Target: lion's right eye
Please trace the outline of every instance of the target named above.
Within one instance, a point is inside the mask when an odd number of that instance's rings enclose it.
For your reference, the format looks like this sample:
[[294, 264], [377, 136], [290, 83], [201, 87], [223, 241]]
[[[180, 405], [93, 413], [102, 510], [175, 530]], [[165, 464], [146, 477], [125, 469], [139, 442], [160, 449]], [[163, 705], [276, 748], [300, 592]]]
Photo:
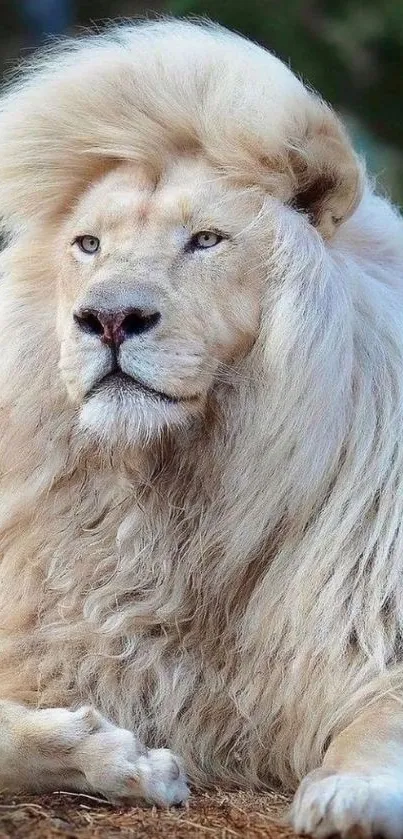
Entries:
[[87, 254], [95, 254], [99, 250], [100, 246], [100, 241], [97, 237], [89, 235], [77, 236], [74, 241], [78, 246], [80, 250]]

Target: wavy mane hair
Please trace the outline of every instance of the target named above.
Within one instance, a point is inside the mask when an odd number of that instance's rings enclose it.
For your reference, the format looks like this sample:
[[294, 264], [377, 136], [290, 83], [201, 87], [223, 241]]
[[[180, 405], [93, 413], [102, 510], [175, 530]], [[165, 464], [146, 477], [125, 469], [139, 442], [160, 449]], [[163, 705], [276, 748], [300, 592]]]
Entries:
[[[403, 251], [402, 222], [388, 202], [375, 194], [333, 113], [270, 54], [212, 25], [171, 22], [117, 26], [98, 36], [67, 41], [34, 59], [3, 96], [0, 108], [0, 209], [8, 243], [1, 256], [0, 311], [0, 546], [2, 555], [0, 680], [2, 696], [47, 706], [88, 701], [150, 743], [167, 744], [183, 756], [190, 776], [198, 781], [261, 785], [274, 775], [290, 786], [318, 763], [329, 740], [365, 702], [403, 686], [402, 650], [403, 606]], [[258, 339], [248, 356], [215, 385], [205, 418], [187, 432], [172, 434], [129, 453], [85, 446], [58, 373], [54, 256], [48, 247], [56, 227], [89, 183], [122, 160], [137, 161], [159, 172], [167, 155], [179, 150], [203, 152], [227, 180], [268, 189], [267, 286]]]

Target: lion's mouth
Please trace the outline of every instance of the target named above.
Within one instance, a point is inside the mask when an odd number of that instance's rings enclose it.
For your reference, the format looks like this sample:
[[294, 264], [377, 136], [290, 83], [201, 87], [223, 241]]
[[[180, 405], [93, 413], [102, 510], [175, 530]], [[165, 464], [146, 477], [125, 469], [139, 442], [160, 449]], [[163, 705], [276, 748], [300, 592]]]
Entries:
[[195, 401], [199, 398], [198, 394], [192, 395], [180, 396], [172, 395], [154, 388], [143, 381], [135, 377], [128, 374], [120, 369], [114, 369], [109, 372], [103, 377], [96, 384], [86, 396], [90, 396], [104, 387], [109, 388], [115, 388], [121, 393], [133, 391], [141, 392], [148, 396], [151, 396], [161, 401], [172, 404], [183, 402]]

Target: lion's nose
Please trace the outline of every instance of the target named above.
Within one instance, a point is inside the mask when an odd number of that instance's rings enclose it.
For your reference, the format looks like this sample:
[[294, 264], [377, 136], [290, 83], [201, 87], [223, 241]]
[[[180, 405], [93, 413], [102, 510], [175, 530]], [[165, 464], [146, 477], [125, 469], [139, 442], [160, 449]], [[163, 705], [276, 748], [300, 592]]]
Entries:
[[107, 311], [100, 309], [85, 308], [78, 311], [74, 314], [75, 323], [83, 331], [99, 337], [102, 342], [110, 346], [118, 347], [127, 339], [147, 332], [155, 327], [160, 320], [162, 313], [145, 308], [130, 308], [119, 311]]

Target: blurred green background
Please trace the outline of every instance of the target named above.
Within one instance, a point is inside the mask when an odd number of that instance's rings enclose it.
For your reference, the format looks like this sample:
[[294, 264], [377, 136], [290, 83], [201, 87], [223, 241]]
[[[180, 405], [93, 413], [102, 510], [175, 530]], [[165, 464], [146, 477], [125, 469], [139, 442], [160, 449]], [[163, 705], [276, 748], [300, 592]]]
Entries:
[[346, 121], [357, 148], [366, 156], [369, 168], [376, 178], [381, 189], [403, 206], [403, 32], [403, 0], [258, 0], [151, 0], [145, 5], [135, 0], [25, 0], [0, 0], [1, 21], [0, 36], [0, 64], [3, 72], [14, 66], [18, 57], [27, 53], [48, 37], [67, 32], [73, 33], [94, 22], [101, 24], [116, 17], [151, 16], [160, 13], [207, 16], [243, 33], [269, 48], [288, 63], [295, 72], [333, 104]]

